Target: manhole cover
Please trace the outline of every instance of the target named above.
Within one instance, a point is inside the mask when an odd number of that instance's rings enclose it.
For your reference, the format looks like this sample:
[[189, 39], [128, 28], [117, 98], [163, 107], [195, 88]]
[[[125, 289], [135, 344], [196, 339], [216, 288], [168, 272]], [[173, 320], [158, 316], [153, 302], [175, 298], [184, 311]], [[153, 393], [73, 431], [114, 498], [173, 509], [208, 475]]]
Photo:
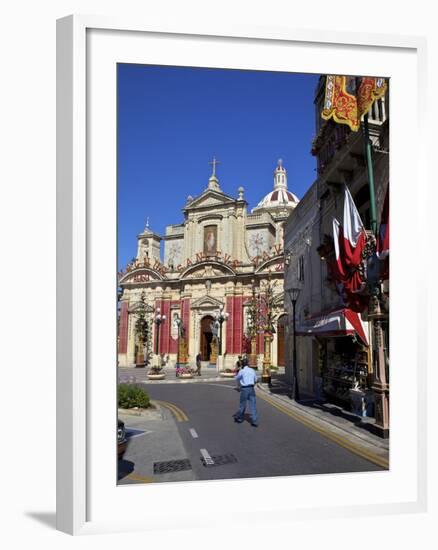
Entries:
[[227, 454], [223, 455], [219, 455], [211, 456], [213, 463], [207, 462], [202, 456], [201, 460], [202, 464], [206, 467], [219, 466], [228, 464], [237, 463], [237, 458], [232, 454]]
[[189, 459], [182, 459], [180, 460], [176, 460], [159, 462], [155, 462], [153, 469], [155, 474], [160, 474], [190, 470], [192, 469], [192, 467]]

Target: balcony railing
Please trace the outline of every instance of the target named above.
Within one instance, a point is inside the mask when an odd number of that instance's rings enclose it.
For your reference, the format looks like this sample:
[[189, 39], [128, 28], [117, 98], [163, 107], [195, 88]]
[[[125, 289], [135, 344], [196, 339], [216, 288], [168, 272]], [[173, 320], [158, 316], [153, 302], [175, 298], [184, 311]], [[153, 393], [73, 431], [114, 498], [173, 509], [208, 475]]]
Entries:
[[333, 123], [332, 121], [329, 121], [321, 127], [317, 135], [312, 142], [312, 147], [311, 151], [312, 155], [317, 156], [318, 164], [318, 174], [321, 175], [334, 157], [337, 151], [341, 149], [346, 142], [351, 132], [350, 128], [346, 125]]

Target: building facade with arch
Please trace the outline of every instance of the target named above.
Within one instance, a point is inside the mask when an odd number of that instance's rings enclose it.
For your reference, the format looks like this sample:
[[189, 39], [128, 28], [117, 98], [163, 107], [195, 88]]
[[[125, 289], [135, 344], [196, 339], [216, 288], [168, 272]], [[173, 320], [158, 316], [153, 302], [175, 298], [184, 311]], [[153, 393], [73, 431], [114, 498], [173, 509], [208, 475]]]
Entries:
[[[284, 303], [283, 282], [284, 272], [283, 239], [284, 223], [299, 201], [287, 188], [287, 173], [280, 159], [275, 169], [273, 189], [249, 212], [243, 188], [239, 187], [237, 198], [223, 193], [216, 173], [216, 160], [205, 190], [195, 197], [189, 196], [183, 209], [184, 219], [182, 223], [168, 226], [163, 237], [147, 226], [137, 237], [137, 257], [118, 274], [119, 298], [118, 364], [121, 368], [135, 365], [139, 345], [135, 325], [142, 299], [150, 322], [149, 352], [168, 355], [170, 364], [176, 364], [178, 354], [180, 363], [194, 364], [196, 355], [201, 352], [202, 360], [215, 366], [218, 353], [223, 353], [223, 368], [232, 368], [240, 354], [248, 352], [248, 335], [249, 311], [254, 298], [260, 299], [269, 284], [273, 290], [272, 309], [274, 322], [270, 353], [272, 365], [284, 365]], [[263, 334], [260, 329], [255, 339], [258, 364], [262, 363], [265, 343]], [[221, 311], [228, 315], [220, 331], [214, 317]], [[153, 320], [158, 311], [167, 318], [158, 329]], [[159, 255], [162, 247], [164, 251], [163, 258]], [[179, 318], [182, 329], [177, 328]], [[219, 351], [218, 344], [221, 335], [221, 342]]]

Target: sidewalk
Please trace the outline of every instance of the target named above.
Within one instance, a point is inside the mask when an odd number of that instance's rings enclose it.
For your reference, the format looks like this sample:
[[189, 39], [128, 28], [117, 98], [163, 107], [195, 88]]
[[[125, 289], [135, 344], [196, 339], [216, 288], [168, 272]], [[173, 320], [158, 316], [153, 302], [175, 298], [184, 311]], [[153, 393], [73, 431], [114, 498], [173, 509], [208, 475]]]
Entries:
[[149, 380], [147, 377], [148, 368], [123, 367], [119, 367], [118, 372], [119, 383], [134, 383], [139, 382], [151, 384], [182, 383], [196, 383], [218, 381], [224, 381], [229, 380], [229, 378], [221, 377], [215, 367], [209, 367], [203, 366], [201, 369], [201, 376], [193, 375], [193, 378], [189, 379], [183, 379], [176, 376], [176, 371], [174, 367], [163, 367], [167, 377], [163, 380]]
[[123, 459], [118, 461], [118, 483], [122, 485], [136, 483], [152, 483], [170, 481], [189, 481], [197, 479], [191, 467], [172, 469], [172, 464], [187, 461], [187, 454], [177, 427], [177, 419], [174, 412], [163, 404], [152, 401], [153, 407], [139, 413], [134, 411], [119, 410], [119, 418], [124, 421], [128, 440], [128, 446]]
[[260, 397], [264, 397], [272, 404], [276, 403], [285, 410], [289, 410], [296, 419], [334, 439], [346, 440], [359, 449], [363, 449], [376, 455], [383, 465], [389, 462], [389, 439], [383, 439], [371, 432], [374, 418], [359, 417], [332, 403], [322, 402], [308, 396], [302, 395], [299, 402], [293, 401], [289, 396], [289, 385], [285, 382], [283, 374], [272, 375], [272, 383], [271, 387], [265, 384], [259, 384]]

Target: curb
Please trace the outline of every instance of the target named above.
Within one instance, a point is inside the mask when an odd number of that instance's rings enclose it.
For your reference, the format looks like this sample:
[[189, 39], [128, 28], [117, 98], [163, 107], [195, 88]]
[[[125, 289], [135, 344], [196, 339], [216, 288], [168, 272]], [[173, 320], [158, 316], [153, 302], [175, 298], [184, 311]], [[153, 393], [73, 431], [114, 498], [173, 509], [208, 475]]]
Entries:
[[135, 383], [148, 384], [172, 384], [203, 383], [207, 383], [215, 381], [227, 381], [227, 379], [222, 377], [211, 377], [213, 378], [181, 379], [176, 379], [178, 378], [167, 380], [148, 380], [138, 381]]
[[161, 409], [157, 406], [151, 401], [151, 406], [145, 409], [141, 409], [137, 408], [129, 409], [118, 408], [118, 415], [128, 417], [132, 417], [150, 419], [154, 416], [161, 414]]

